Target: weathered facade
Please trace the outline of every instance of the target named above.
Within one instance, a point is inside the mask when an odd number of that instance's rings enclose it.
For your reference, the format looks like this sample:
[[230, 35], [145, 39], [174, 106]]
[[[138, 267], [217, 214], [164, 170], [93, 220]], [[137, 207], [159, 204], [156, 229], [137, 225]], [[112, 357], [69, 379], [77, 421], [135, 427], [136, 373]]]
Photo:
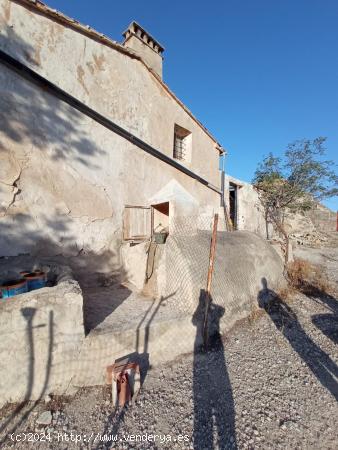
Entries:
[[[170, 215], [214, 213], [220, 208], [221, 173], [218, 168], [219, 156], [223, 151], [211, 135], [170, 91], [161, 79], [162, 47], [154, 40], [143, 44], [134, 23], [127, 31], [125, 46], [121, 45], [49, 9], [39, 2], [27, 0], [18, 1], [1, 0], [0, 15], [1, 27], [0, 50], [24, 65], [96, 112], [159, 151], [177, 164], [196, 175], [192, 176], [145, 151], [80, 111], [55, 96], [53, 92], [27, 80], [8, 65], [0, 64], [1, 91], [0, 112], [1, 119], [0, 138], [0, 241], [1, 255], [16, 255], [22, 253], [34, 253], [74, 255], [89, 252], [97, 254], [109, 253], [110, 264], [120, 265], [119, 249], [125, 233], [131, 238], [148, 230], [148, 218], [142, 216], [142, 210], [127, 212], [131, 221], [135, 220], [143, 229], [134, 231], [133, 224], [125, 224], [129, 229], [123, 231], [123, 218], [126, 214], [126, 206], [149, 207], [155, 203], [166, 202], [165, 191], [172, 191], [173, 184], [184, 193], [188, 203], [175, 208], [175, 198], [170, 198]], [[177, 129], [188, 132], [184, 158], [176, 160], [173, 156], [174, 136]], [[153, 58], [140, 56], [142, 44]]]
[[[6, 279], [10, 264], [15, 265], [15, 274], [30, 267], [59, 267], [58, 262], [76, 269], [75, 279], [59, 280], [56, 285], [16, 297], [18, 301], [4, 300], [0, 304], [5, 333], [0, 351], [6, 364], [12, 356], [6, 349], [17, 352], [8, 369], [3, 367], [5, 381], [0, 390], [0, 407], [4, 402], [42, 398], [46, 392], [63, 394], [73, 388], [103, 383], [107, 365], [121, 356], [136, 352], [150, 358], [151, 364], [167, 361], [190, 351], [196, 343], [196, 324], [193, 319], [205, 286], [209, 265], [211, 222], [214, 213], [220, 212], [219, 231], [225, 228], [223, 197], [235, 228], [265, 235], [264, 217], [253, 187], [227, 176], [219, 168], [219, 158], [226, 152], [162, 81], [163, 47], [134, 21], [124, 33], [124, 41], [122, 45], [50, 9], [37, 0], [0, 0], [0, 256], [22, 256], [1, 260], [4, 270], [0, 278]], [[257, 296], [264, 276], [273, 290], [283, 283], [282, 260], [268, 243], [254, 233], [218, 233], [212, 291], [213, 302], [224, 312], [220, 326], [222, 330], [227, 330], [257, 307]], [[165, 246], [150, 241], [149, 236], [162, 229], [170, 232]], [[19, 378], [20, 386], [12, 382], [22, 363], [26, 365]], [[129, 283], [117, 283], [111, 272]], [[33, 332], [33, 316], [39, 329]], [[36, 359], [34, 354], [33, 337], [36, 341]]]

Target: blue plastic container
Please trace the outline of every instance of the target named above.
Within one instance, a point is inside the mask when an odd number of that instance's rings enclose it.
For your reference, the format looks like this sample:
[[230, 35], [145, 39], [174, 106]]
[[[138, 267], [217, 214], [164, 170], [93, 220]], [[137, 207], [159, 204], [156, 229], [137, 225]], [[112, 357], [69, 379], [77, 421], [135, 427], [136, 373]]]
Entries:
[[16, 280], [11, 280], [2, 284], [0, 287], [2, 298], [10, 298], [16, 295], [23, 294], [21, 293], [26, 293], [28, 290], [27, 281], [24, 279], [18, 279]]
[[30, 291], [42, 288], [46, 286], [46, 276], [44, 272], [40, 272], [36, 271], [24, 275], [25, 280], [27, 281], [28, 291]]

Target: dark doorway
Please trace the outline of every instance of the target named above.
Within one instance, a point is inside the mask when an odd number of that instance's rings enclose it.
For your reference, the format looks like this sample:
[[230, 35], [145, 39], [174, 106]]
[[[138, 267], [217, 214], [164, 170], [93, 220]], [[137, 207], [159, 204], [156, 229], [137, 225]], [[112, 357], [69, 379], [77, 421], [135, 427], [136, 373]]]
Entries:
[[229, 212], [231, 221], [234, 229], [237, 229], [237, 219], [238, 199], [238, 186], [235, 184], [230, 182], [229, 185]]

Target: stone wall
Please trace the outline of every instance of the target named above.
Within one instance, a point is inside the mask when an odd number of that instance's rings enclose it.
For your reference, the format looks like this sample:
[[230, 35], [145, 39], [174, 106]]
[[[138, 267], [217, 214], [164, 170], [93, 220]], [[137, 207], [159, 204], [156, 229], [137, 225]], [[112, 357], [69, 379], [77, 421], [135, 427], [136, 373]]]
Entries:
[[335, 232], [337, 229], [337, 212], [333, 211], [326, 207], [318, 203], [312, 210], [306, 213], [306, 216], [310, 218], [316, 229], [325, 232]]

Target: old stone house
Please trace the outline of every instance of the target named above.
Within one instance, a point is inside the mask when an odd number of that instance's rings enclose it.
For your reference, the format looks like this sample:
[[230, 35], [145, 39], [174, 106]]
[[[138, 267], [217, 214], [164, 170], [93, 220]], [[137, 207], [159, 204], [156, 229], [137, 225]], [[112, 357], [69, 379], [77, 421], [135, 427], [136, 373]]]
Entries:
[[117, 272], [123, 270], [125, 263], [121, 257], [121, 243], [141, 242], [158, 229], [170, 230], [173, 221], [184, 218], [209, 217], [217, 211], [224, 217], [222, 197], [223, 193], [232, 220], [239, 229], [246, 229], [264, 234], [264, 225], [255, 194], [251, 186], [224, 175], [219, 164], [226, 152], [216, 140], [182, 103], [162, 80], [163, 47], [137, 23], [133, 22], [124, 33], [124, 43], [120, 44], [34, 0], [0, 0], [0, 6], [0, 87], [1, 91], [0, 132], [0, 255], [5, 256], [22, 254], [105, 255], [110, 267], [114, 266]]
[[[212, 293], [214, 303], [223, 307], [222, 329], [227, 329], [250, 313], [255, 305], [263, 276], [274, 290], [282, 279], [282, 261], [271, 246], [257, 235], [265, 233], [264, 218], [253, 187], [224, 174], [223, 165], [225, 150], [162, 81], [163, 46], [139, 25], [133, 22], [124, 33], [124, 43], [120, 44], [34, 0], [0, 0], [0, 257], [26, 255], [21, 258], [0, 258], [0, 268], [7, 277], [9, 265], [15, 266], [15, 274], [36, 264], [58, 274], [54, 286], [17, 296], [16, 301], [2, 301], [0, 314], [2, 334], [0, 353], [3, 364], [4, 389], [0, 390], [0, 403], [40, 397], [44, 392], [65, 393], [68, 388], [103, 383], [107, 365], [116, 359], [135, 351], [150, 355], [151, 362], [166, 361], [193, 349], [196, 332], [192, 319], [205, 285], [209, 262], [211, 218], [217, 211], [220, 216], [219, 228], [225, 230], [224, 203], [235, 227], [257, 233], [219, 233]], [[34, 314], [34, 340], [39, 343], [38, 357], [27, 354], [27, 329], [32, 324]], [[170, 232], [165, 246], [149, 244], [149, 238], [157, 229]], [[111, 272], [132, 283], [111, 283]], [[27, 395], [25, 390], [33, 372], [35, 377], [33, 390]], [[77, 270], [72, 279], [68, 265]], [[143, 349], [138, 345], [143, 335]], [[91, 275], [94, 283], [86, 283]]]

